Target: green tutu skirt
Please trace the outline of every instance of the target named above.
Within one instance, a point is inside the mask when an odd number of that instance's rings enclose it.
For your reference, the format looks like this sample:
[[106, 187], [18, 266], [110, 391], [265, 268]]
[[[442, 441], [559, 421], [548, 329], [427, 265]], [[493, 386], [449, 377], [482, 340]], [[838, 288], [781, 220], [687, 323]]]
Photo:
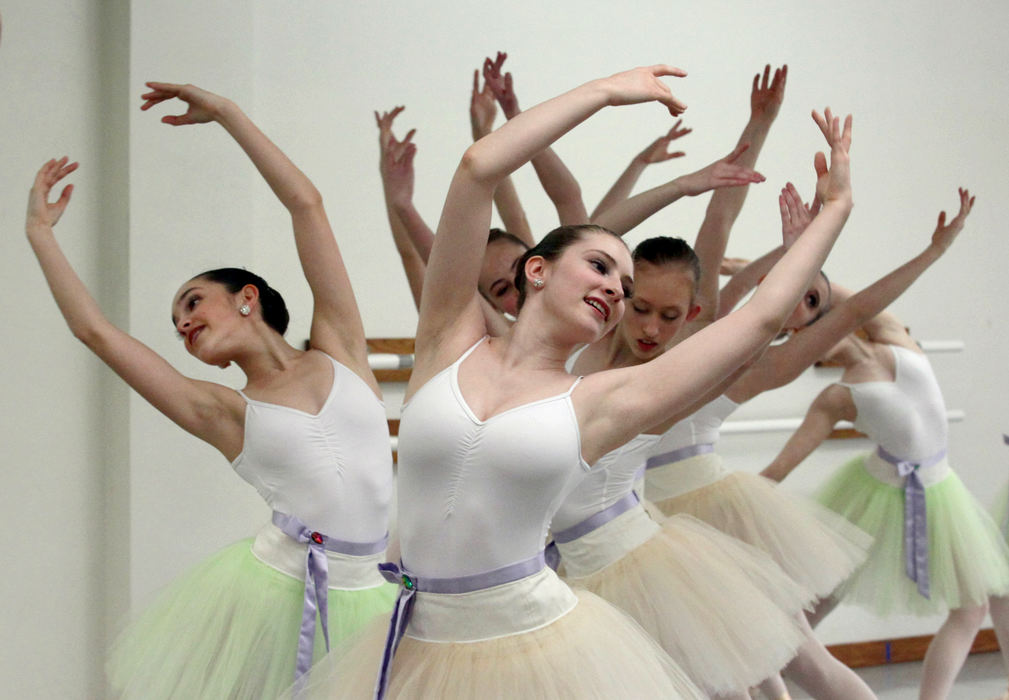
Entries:
[[866, 563], [838, 589], [837, 595], [841, 600], [867, 608], [879, 615], [901, 614], [930, 615], [953, 609], [985, 604], [989, 595], [1009, 595], [1009, 548], [994, 521], [951, 469], [939, 482], [925, 487], [929, 555], [930, 599], [920, 595], [916, 583], [905, 574], [904, 525], [904, 489], [875, 478], [865, 467], [867, 454], [847, 462], [818, 492], [817, 500], [875, 537]]
[[[304, 598], [304, 582], [265, 564], [252, 553], [252, 538], [227, 546], [168, 586], [145, 611], [120, 634], [111, 649], [106, 671], [114, 697], [126, 698], [196, 700], [276, 698], [293, 680]], [[398, 594], [397, 586], [384, 584], [358, 590], [328, 589], [328, 624], [331, 646], [353, 634], [375, 618], [390, 612]], [[316, 661], [326, 653], [323, 634], [317, 623], [314, 657]]]

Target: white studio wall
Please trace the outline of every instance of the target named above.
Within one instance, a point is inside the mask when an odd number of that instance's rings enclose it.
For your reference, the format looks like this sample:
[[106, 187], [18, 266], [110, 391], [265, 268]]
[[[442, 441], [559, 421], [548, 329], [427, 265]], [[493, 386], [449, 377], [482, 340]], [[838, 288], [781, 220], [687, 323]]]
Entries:
[[[158, 122], [178, 105], [138, 111], [144, 80], [191, 82], [235, 99], [319, 186], [352, 277], [369, 337], [413, 336], [416, 317], [385, 219], [377, 168], [378, 149], [372, 112], [406, 104], [395, 131], [417, 127], [416, 206], [434, 227], [450, 176], [470, 137], [467, 112], [472, 73], [486, 55], [505, 49], [521, 104], [527, 107], [592, 78], [643, 63], [670, 62], [691, 74], [669, 84], [690, 105], [683, 121], [695, 131], [677, 144], [688, 157], [651, 167], [639, 190], [701, 167], [730, 151], [747, 117], [750, 80], [765, 63], [790, 65], [785, 104], [757, 165], [768, 181], [752, 188], [730, 244], [729, 255], [754, 257], [776, 242], [778, 189], [791, 179], [805, 194], [812, 189], [812, 157], [823, 141], [808, 112], [828, 106], [855, 115], [852, 161], [856, 208], [826, 268], [833, 278], [856, 288], [869, 283], [926, 246], [939, 210], [955, 208], [957, 186], [969, 186], [979, 197], [962, 239], [893, 309], [921, 340], [962, 339], [964, 352], [933, 357], [949, 406], [966, 416], [951, 428], [951, 462], [984, 502], [1009, 481], [1003, 396], [1009, 383], [1000, 308], [1009, 290], [1003, 270], [1009, 251], [1000, 215], [1009, 140], [998, 118], [1009, 102], [1003, 33], [1009, 11], [998, 3], [972, 2], [952, 14], [944, 4], [851, 2], [838, 7], [781, 0], [767, 3], [569, 2], [479, 6], [445, 2], [382, 4], [295, 2], [17, 0], [3, 5], [0, 124], [6, 137], [1, 210], [7, 219], [1, 261], [10, 290], [3, 355], [5, 474], [2, 500], [9, 573], [5, 578], [0, 687], [18, 697], [101, 697], [103, 650], [122, 615], [195, 562], [237, 538], [252, 535], [269, 511], [214, 450], [187, 435], [129, 391], [71, 337], [51, 300], [21, 232], [25, 198], [35, 171], [46, 158], [65, 153], [82, 162], [73, 201], [56, 235], [109, 315], [187, 374], [240, 387], [240, 372], [202, 366], [186, 354], [169, 327], [169, 304], [179, 285], [201, 270], [224, 265], [248, 266], [283, 291], [292, 313], [291, 342], [306, 338], [310, 299], [292, 246], [289, 219], [239, 148], [215, 125], [174, 129]], [[633, 155], [672, 124], [661, 107], [648, 105], [605, 110], [561, 140], [556, 149], [577, 177], [590, 210]], [[844, 642], [933, 632], [936, 620], [880, 620], [843, 611], [823, 623], [825, 642]], [[797, 417], [833, 374], [817, 369], [786, 391], [763, 397], [733, 418]], [[630, 244], [659, 233], [693, 238], [708, 201], [704, 197], [677, 203], [630, 234]], [[788, 437], [783, 434], [726, 437], [725, 457], [736, 468], [760, 470]], [[832, 444], [799, 469], [787, 487], [808, 493], [830, 468], [864, 447], [861, 443]], [[534, 231], [547, 232], [557, 219], [528, 167], [515, 178]]]

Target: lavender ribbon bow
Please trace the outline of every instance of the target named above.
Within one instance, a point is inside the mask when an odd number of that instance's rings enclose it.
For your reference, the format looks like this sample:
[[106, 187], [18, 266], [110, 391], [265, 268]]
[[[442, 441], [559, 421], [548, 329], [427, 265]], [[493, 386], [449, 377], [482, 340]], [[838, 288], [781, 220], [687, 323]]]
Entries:
[[921, 462], [913, 462], [896, 457], [881, 447], [877, 447], [878, 456], [896, 467], [899, 475], [905, 478], [904, 492], [905, 496], [904, 523], [905, 570], [908, 577], [916, 582], [919, 593], [926, 598], [930, 598], [929, 563], [929, 548], [927, 522], [925, 489], [918, 472], [919, 468], [931, 466], [942, 460], [946, 454], [945, 449]]
[[294, 690], [297, 696], [307, 680], [307, 673], [311, 667], [314, 650], [316, 615], [319, 616], [327, 651], [330, 647], [328, 629], [328, 565], [327, 550], [357, 556], [376, 554], [384, 550], [387, 543], [387, 536], [378, 541], [365, 543], [351, 542], [335, 539], [312, 530], [294, 516], [274, 511], [272, 517], [272, 523], [287, 536], [300, 543], [307, 544], [305, 575], [305, 590], [302, 620], [300, 628], [296, 661]]
[[540, 551], [533, 557], [496, 569], [466, 576], [447, 578], [420, 578], [394, 563], [378, 564], [379, 571], [387, 581], [400, 584], [402, 588], [391, 618], [381, 666], [375, 688], [374, 700], [382, 700], [388, 689], [392, 660], [407, 627], [415, 600], [414, 596], [417, 591], [442, 594], [461, 594], [502, 585], [533, 575], [545, 567], [544, 551]]
[[287, 535], [298, 542], [307, 544], [303, 614], [299, 634], [295, 673], [295, 690], [299, 691], [307, 679], [307, 673], [311, 667], [314, 649], [315, 621], [318, 612], [327, 650], [329, 650], [328, 619], [328, 561], [325, 551], [325, 536], [308, 528], [296, 518], [279, 512], [273, 512], [273, 523]]
[[904, 522], [905, 566], [907, 576], [917, 583], [918, 592], [926, 598], [930, 598], [929, 566], [926, 503], [924, 487], [917, 472], [918, 465], [903, 460], [895, 464], [899, 475], [906, 477], [904, 490], [905, 498]]
[[376, 700], [381, 700], [387, 692], [392, 661], [409, 621], [412, 611], [416, 590], [415, 577], [411, 575], [394, 563], [388, 562], [378, 565], [379, 572], [388, 582], [401, 585], [400, 593], [391, 616], [379, 674], [376, 682], [375, 695]]

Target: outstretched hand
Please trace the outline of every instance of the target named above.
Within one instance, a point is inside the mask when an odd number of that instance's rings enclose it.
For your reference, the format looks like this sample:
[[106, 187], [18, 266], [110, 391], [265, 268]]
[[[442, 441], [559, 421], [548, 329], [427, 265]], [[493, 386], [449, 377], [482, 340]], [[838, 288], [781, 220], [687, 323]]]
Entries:
[[174, 126], [204, 123], [216, 120], [227, 100], [223, 97], [189, 84], [184, 85], [154, 82], [146, 82], [151, 91], [140, 96], [146, 101], [141, 106], [141, 110], [147, 110], [155, 105], [167, 100], [177, 98], [187, 103], [188, 109], [183, 115], [167, 115], [162, 117], [161, 122]]
[[820, 201], [815, 198], [811, 204], [804, 204], [795, 186], [789, 182], [779, 195], [779, 206], [782, 224], [782, 242], [785, 249], [790, 248], [817, 214], [820, 208]]
[[689, 196], [701, 194], [707, 191], [724, 187], [741, 186], [765, 181], [764, 176], [755, 170], [739, 165], [735, 162], [748, 148], [750, 144], [740, 144], [729, 155], [693, 173], [680, 177], [685, 189], [684, 193]]
[[497, 111], [497, 105], [494, 92], [491, 87], [490, 82], [485, 78], [483, 88], [479, 87], [480, 70], [474, 70], [470, 106], [470, 121], [474, 141], [488, 134], [493, 130], [493, 126]]
[[685, 152], [681, 151], [669, 152], [671, 142], [691, 133], [692, 128], [681, 128], [682, 120], [678, 119], [666, 134], [656, 139], [637, 156], [638, 160], [646, 165], [657, 163], [684, 156]]
[[766, 64], [764, 69], [762, 79], [759, 73], [754, 76], [750, 97], [751, 107], [751, 118], [773, 121], [777, 115], [783, 101], [788, 69], [787, 64], [775, 69], [773, 77], [769, 82], [770, 72], [770, 65]]
[[58, 182], [76, 170], [79, 164], [75, 162], [69, 163], [65, 156], [59, 159], [50, 159], [38, 171], [29, 195], [26, 219], [26, 230], [35, 227], [51, 227], [56, 225], [66, 208], [70, 200], [74, 187], [71, 183], [65, 186], [56, 202], [49, 202], [49, 196], [52, 189]]
[[511, 72], [502, 75], [501, 69], [508, 54], [499, 51], [493, 61], [488, 57], [484, 60], [483, 75], [485, 82], [485, 89], [489, 87], [502, 109], [503, 113], [507, 119], [511, 119], [521, 111], [514, 90]]
[[958, 188], [960, 199], [960, 208], [958, 214], [946, 225], [946, 211], [940, 211], [936, 228], [932, 235], [931, 244], [941, 252], [945, 252], [952, 244], [963, 228], [967, 217], [971, 212], [975, 199], [966, 188]]
[[814, 167], [817, 175], [816, 196], [822, 203], [844, 200], [851, 202], [850, 171], [849, 151], [851, 143], [852, 117], [849, 113], [844, 121], [843, 129], [839, 117], [835, 117], [828, 106], [822, 116], [814, 110], [811, 115], [823, 134], [831, 150], [830, 165], [828, 169], [825, 153], [818, 152], [814, 159]]
[[414, 175], [413, 160], [418, 148], [411, 141], [417, 129], [411, 129], [406, 135], [402, 141], [397, 140], [394, 135], [390, 134], [390, 139], [383, 150], [381, 171], [386, 193], [391, 203], [399, 205], [409, 205], [412, 201], [414, 186]]
[[663, 64], [637, 68], [610, 76], [602, 81], [608, 94], [608, 104], [616, 106], [656, 101], [666, 106], [672, 116], [678, 116], [686, 110], [686, 104], [674, 97], [670, 89], [660, 78], [666, 76], [684, 77], [688, 74], [682, 69]]
[[379, 136], [380, 148], [383, 155], [390, 140], [394, 138], [392, 134], [392, 127], [395, 119], [405, 108], [403, 105], [394, 107], [391, 111], [379, 113], [376, 109], [374, 112], [376, 123], [379, 129]]

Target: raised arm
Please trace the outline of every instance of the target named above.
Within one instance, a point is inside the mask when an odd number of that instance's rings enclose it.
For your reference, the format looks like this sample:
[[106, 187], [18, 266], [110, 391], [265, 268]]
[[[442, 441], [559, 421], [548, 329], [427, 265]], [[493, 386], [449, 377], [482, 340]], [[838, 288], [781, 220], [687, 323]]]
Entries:
[[[555, 206], [561, 225], [588, 223], [588, 216], [578, 182], [553, 149], [547, 147], [530, 160], [544, 190]], [[515, 94], [511, 72], [501, 75], [501, 67], [507, 57], [507, 53], [499, 52], [493, 62], [489, 57], [485, 61], [483, 71], [486, 84], [490, 86], [501, 107], [506, 118], [510, 120], [521, 112]]]
[[717, 317], [720, 318], [732, 311], [738, 304], [763, 278], [808, 225], [819, 210], [821, 204], [815, 198], [811, 205], [803, 204], [797, 190], [792, 183], [788, 183], [779, 196], [779, 207], [782, 223], [782, 244], [736, 272], [719, 292], [718, 311]]
[[561, 136], [604, 106], [659, 101], [675, 114], [686, 108], [676, 99], [659, 77], [686, 75], [681, 69], [660, 65], [630, 71], [590, 82], [522, 113], [467, 149], [450, 185], [429, 263], [417, 334], [417, 366], [413, 374], [411, 387], [418, 386], [454, 359], [486, 331], [478, 303], [472, 292], [476, 287], [487, 238], [493, 190], [501, 180]]
[[379, 169], [382, 181], [386, 212], [395, 245], [403, 266], [415, 305], [419, 309], [421, 292], [426, 268], [426, 264], [396, 209], [392, 203], [398, 186], [410, 189], [408, 199], [412, 202], [413, 176], [412, 162], [417, 148], [411, 142], [415, 130], [409, 131], [403, 141], [397, 140], [392, 131], [393, 120], [405, 107], [399, 106], [388, 112], [374, 113], [379, 131], [379, 142], [380, 146]]
[[605, 211], [615, 205], [626, 200], [643, 172], [649, 165], [684, 156], [684, 151], [669, 151], [671, 142], [690, 133], [693, 129], [681, 127], [682, 120], [677, 120], [667, 133], [656, 139], [632, 159], [630, 163], [604, 196], [591, 215], [591, 221], [595, 222], [598, 217]]
[[747, 149], [745, 143], [725, 157], [695, 172], [678, 177], [670, 182], [646, 191], [617, 204], [602, 212], [593, 222], [623, 235], [660, 210], [684, 196], [695, 196], [714, 189], [741, 186], [763, 181], [764, 177], [754, 170], [738, 165], [737, 161]]
[[237, 456], [242, 446], [244, 403], [235, 391], [219, 385], [186, 378], [148, 347], [119, 329], [106, 318], [64, 255], [55, 238], [53, 230], [69, 203], [74, 186], [68, 184], [54, 204], [48, 201], [52, 188], [77, 168], [77, 163], [71, 163], [65, 158], [49, 160], [38, 172], [29, 195], [26, 223], [26, 234], [59, 309], [72, 333], [152, 405], [184, 429], [214, 446], [232, 460]]
[[780, 260], [744, 307], [693, 335], [654, 360], [634, 367], [597, 373], [585, 379], [581, 397], [576, 399], [583, 430], [583, 455], [590, 461], [628, 440], [643, 429], [659, 424], [698, 399], [761, 349], [778, 332], [826, 258], [852, 208], [848, 153], [851, 135], [851, 117], [842, 126], [828, 109], [824, 118], [814, 112], [813, 116], [831, 148], [831, 164], [828, 170], [825, 156], [819, 152], [814, 160], [823, 208], [801, 237]]
[[835, 424], [842, 420], [854, 421], [857, 411], [847, 388], [837, 384], [832, 384], [824, 389], [812, 403], [802, 423], [770, 465], [761, 472], [762, 476], [780, 482], [830, 436]]
[[290, 213], [296, 246], [303, 271], [313, 295], [313, 312], [310, 336], [311, 345], [339, 359], [365, 378], [370, 377], [363, 325], [344, 263], [325, 212], [321, 195], [309, 179], [255, 125], [232, 101], [191, 85], [148, 82], [151, 91], [141, 96], [145, 101], [140, 109], [146, 110], [164, 101], [177, 98], [186, 103], [188, 108], [184, 114], [163, 116], [161, 121], [174, 127], [216, 121], [231, 135], [248, 156], [283, 205]]
[[[533, 235], [513, 181], [509, 176], [500, 182], [494, 193], [494, 203], [506, 231], [522, 240], [530, 247], [536, 244]], [[474, 70], [470, 107], [470, 117], [473, 140], [475, 142], [492, 132], [497, 109], [496, 99], [489, 82], [485, 79], [482, 90], [479, 86], [480, 70]]]
[[[715, 190], [710, 200], [694, 246], [701, 264], [701, 273], [697, 297], [701, 312], [694, 325], [706, 325], [717, 318], [720, 281], [717, 272], [725, 253], [730, 231], [742, 208], [748, 191], [748, 185], [737, 187], [728, 187]], [[754, 75], [750, 98], [751, 111], [749, 119], [737, 143], [737, 149], [743, 149], [734, 161], [735, 165], [746, 168], [753, 168], [783, 101], [787, 74], [787, 65], [775, 70], [773, 79], [769, 79], [770, 66], [766, 65], [762, 77]]]
[[[960, 188], [960, 211], [947, 225], [944, 212], [940, 214], [938, 224], [925, 250], [863, 290], [837, 303], [817, 322], [797, 333], [787, 342], [769, 349], [754, 365], [727, 393], [735, 401], [742, 402], [767, 390], [782, 386], [792, 381], [846, 336], [881, 313], [902, 294], [935, 262], [946, 252], [962, 229], [974, 201], [967, 190]], [[890, 342], [902, 343], [907, 336], [902, 327], [894, 322], [886, 326], [894, 336]], [[872, 338], [880, 342], [888, 342], [886, 338]]]

